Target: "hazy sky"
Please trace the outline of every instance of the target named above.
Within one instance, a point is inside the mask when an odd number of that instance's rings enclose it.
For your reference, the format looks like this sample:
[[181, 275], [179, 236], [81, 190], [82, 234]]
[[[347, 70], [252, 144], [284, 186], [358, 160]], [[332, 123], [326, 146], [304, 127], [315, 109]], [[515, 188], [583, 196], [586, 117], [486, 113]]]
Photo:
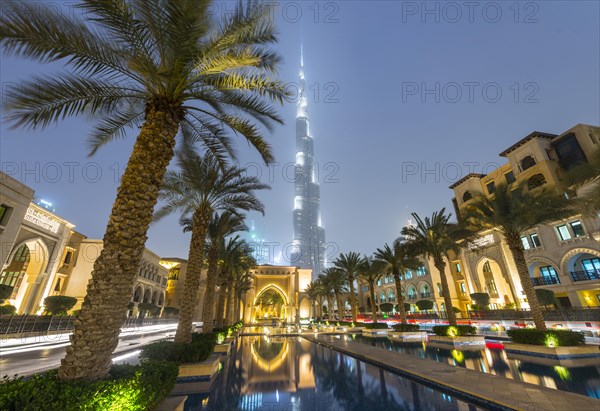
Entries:
[[[447, 186], [469, 172], [488, 172], [505, 161], [497, 154], [534, 130], [559, 134], [577, 123], [600, 124], [600, 9], [597, 1], [481, 2], [450, 2], [352, 1], [324, 2], [278, 2], [273, 14], [281, 34], [277, 48], [286, 59], [279, 76], [293, 88], [297, 81], [301, 40], [304, 45], [304, 56], [309, 94], [309, 112], [321, 187], [322, 218], [332, 260], [334, 250], [370, 253], [396, 237], [412, 211], [424, 216], [442, 207], [451, 208], [452, 191]], [[54, 203], [57, 214], [76, 224], [76, 229], [91, 238], [102, 238], [119, 179], [130, 152], [136, 132], [132, 131], [128, 140], [114, 143], [87, 159], [86, 137], [89, 125], [83, 119], [68, 121], [42, 131], [10, 130], [2, 123], [0, 151], [2, 170], [35, 189], [36, 195]], [[295, 103], [280, 108], [287, 123], [266, 137], [273, 146], [277, 162], [270, 169], [260, 165], [258, 157], [240, 140], [241, 162], [273, 187], [259, 195], [266, 205], [266, 217], [253, 216], [258, 230], [278, 255], [292, 239], [293, 182], [291, 165], [295, 157]], [[183, 235], [174, 216], [151, 226], [147, 247], [161, 256], [187, 257], [189, 236]], [[40, 74], [55, 68], [3, 56], [0, 67], [3, 94], [30, 74]], [[55, 7], [69, 14], [73, 3], [45, 1], [39, 7]], [[233, 2], [218, 2], [214, 9], [218, 15], [232, 9]]]

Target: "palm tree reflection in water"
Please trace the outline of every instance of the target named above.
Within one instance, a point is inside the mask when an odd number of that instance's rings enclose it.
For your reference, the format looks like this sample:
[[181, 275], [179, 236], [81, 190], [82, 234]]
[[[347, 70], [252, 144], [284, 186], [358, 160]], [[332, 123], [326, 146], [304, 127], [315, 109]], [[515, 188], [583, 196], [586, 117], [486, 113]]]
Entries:
[[[447, 411], [467, 408], [467, 405], [447, 395], [343, 354], [299, 338], [241, 337], [208, 397], [194, 403], [187, 401], [185, 410], [270, 411], [371, 411], [380, 410], [399, 411], [442, 410]], [[469, 405], [469, 410], [477, 410]]]

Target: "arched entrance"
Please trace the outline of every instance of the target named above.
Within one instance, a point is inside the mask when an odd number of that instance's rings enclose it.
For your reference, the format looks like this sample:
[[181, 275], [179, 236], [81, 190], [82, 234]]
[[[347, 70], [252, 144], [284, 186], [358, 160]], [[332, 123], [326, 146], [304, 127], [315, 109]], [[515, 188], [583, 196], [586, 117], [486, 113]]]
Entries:
[[0, 284], [5, 284], [13, 287], [13, 292], [9, 300], [11, 304], [17, 308], [17, 313], [30, 314], [36, 312], [41, 304], [36, 299], [39, 293], [37, 288], [41, 285], [49, 259], [49, 253], [47, 247], [40, 238], [25, 241], [15, 246], [9, 260], [11, 262], [2, 272], [0, 276]]
[[281, 320], [286, 319], [288, 314], [287, 311], [288, 302], [286, 297], [282, 291], [272, 285], [262, 290], [255, 299], [253, 310], [254, 310], [253, 319], [258, 320]]
[[300, 319], [304, 319], [309, 318], [314, 316], [311, 309], [311, 305], [308, 299], [309, 298], [302, 298], [299, 305], [299, 311]]
[[495, 260], [487, 258], [483, 258], [478, 262], [476, 270], [477, 270], [478, 281], [480, 285], [480, 292], [488, 293], [490, 297], [490, 305], [493, 309], [498, 308], [511, 302], [511, 298], [512, 294], [509, 286], [504, 278], [499, 264]]

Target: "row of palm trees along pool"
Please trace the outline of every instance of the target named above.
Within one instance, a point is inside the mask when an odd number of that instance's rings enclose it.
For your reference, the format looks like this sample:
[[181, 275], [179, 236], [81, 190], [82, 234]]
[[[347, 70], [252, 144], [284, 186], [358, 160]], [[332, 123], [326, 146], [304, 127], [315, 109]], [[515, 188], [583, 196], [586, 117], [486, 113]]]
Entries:
[[537, 226], [564, 218], [577, 213], [594, 216], [600, 212], [600, 159], [598, 155], [595, 161], [577, 168], [570, 173], [569, 178], [573, 183], [573, 190], [583, 187], [588, 187], [584, 195], [570, 199], [565, 195], [554, 190], [540, 189], [530, 190], [523, 184], [515, 186], [499, 185], [492, 198], [481, 195], [467, 206], [458, 223], [450, 221], [451, 216], [444, 208], [424, 218], [412, 212], [415, 224], [404, 227], [399, 238], [392, 243], [379, 248], [370, 256], [362, 256], [356, 252], [342, 253], [333, 263], [333, 267], [329, 268], [307, 287], [306, 291], [313, 308], [316, 301], [319, 306], [319, 314], [322, 318], [323, 301], [327, 300], [328, 318], [332, 319], [333, 309], [332, 298], [336, 299], [338, 307], [343, 307], [341, 295], [349, 292], [352, 321], [357, 322], [358, 304], [354, 289], [355, 282], [369, 286], [372, 321], [377, 324], [377, 307], [375, 303], [375, 284], [385, 275], [392, 275], [394, 279], [401, 323], [406, 324], [407, 320], [401, 281], [405, 272], [420, 267], [419, 256], [425, 256], [432, 259], [435, 267], [439, 272], [446, 316], [450, 325], [456, 325], [456, 313], [453, 307], [446, 273], [447, 261], [451, 261], [448, 253], [458, 253], [460, 247], [465, 246], [482, 230], [496, 229], [500, 232], [508, 245], [529, 305], [535, 327], [540, 330], [546, 330], [542, 309], [529, 274], [521, 238], [523, 233]]

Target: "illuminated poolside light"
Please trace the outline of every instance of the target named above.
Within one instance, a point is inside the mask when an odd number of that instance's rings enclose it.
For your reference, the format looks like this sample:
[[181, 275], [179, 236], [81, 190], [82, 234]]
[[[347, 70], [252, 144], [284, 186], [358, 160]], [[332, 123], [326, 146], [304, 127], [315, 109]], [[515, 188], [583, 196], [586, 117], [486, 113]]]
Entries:
[[447, 330], [447, 336], [454, 337], [456, 337], [458, 334], [458, 329], [456, 327], [452, 326], [450, 326]]
[[559, 344], [558, 338], [554, 335], [552, 334], [548, 334], [545, 339], [545, 345], [548, 347], [557, 347]]

